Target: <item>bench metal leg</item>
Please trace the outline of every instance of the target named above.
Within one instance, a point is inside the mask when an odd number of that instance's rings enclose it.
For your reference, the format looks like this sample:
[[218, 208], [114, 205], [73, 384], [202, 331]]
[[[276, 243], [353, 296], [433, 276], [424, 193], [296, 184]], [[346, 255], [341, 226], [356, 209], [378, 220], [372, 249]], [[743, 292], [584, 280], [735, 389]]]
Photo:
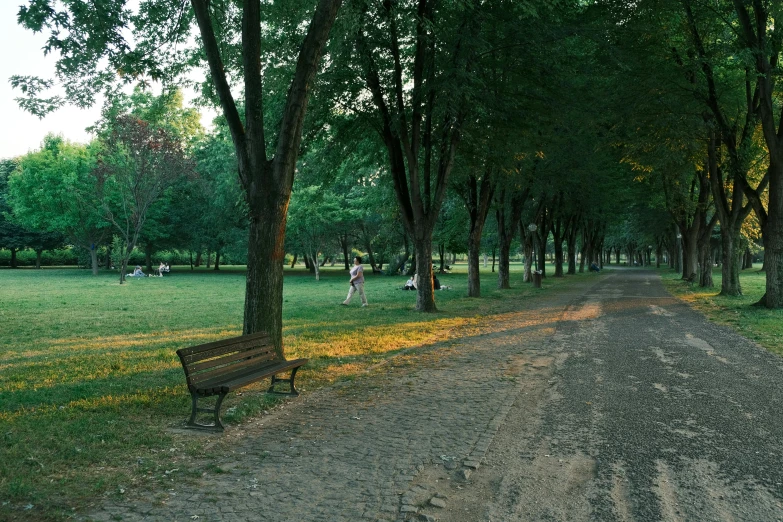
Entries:
[[[299, 368], [298, 366], [291, 371], [291, 375], [289, 379], [283, 379], [279, 378], [275, 375], [272, 376], [271, 385], [267, 392], [268, 393], [283, 395], [298, 396], [299, 394], [298, 390], [295, 387], [294, 379]], [[274, 389], [276, 384], [281, 382], [290, 384], [290, 392], [281, 392]]]
[[[198, 407], [198, 400], [200, 397], [195, 392], [191, 392], [192, 404], [192, 411], [191, 416], [187, 424], [187, 428], [217, 431], [224, 431], [224, 427], [221, 421], [220, 414], [220, 408], [227, 393], [221, 393], [218, 397], [214, 409], [208, 408], [202, 408]], [[196, 422], [197, 412], [214, 413], [214, 424], [203, 424]]]

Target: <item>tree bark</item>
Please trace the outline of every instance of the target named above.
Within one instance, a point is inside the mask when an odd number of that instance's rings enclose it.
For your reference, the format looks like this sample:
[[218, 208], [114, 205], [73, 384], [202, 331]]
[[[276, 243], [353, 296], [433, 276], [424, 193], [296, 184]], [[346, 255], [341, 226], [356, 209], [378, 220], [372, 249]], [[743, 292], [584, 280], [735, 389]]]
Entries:
[[564, 262], [563, 243], [564, 239], [563, 234], [563, 219], [559, 217], [554, 220], [552, 231], [554, 245], [555, 265], [555, 270], [554, 277], [564, 277], [564, 272], [563, 268]]
[[510, 212], [507, 212], [506, 199], [506, 191], [504, 188], [498, 196], [497, 200], [496, 217], [499, 247], [498, 280], [497, 289], [510, 289], [510, 247], [514, 237], [515, 232], [520, 223], [521, 216], [524, 203], [529, 194], [529, 188], [519, 192], [515, 191], [512, 195], [509, 202]]
[[474, 173], [468, 176], [463, 187], [458, 191], [462, 197], [469, 215], [468, 252], [468, 297], [481, 297], [480, 281], [479, 260], [483, 230], [490, 208], [495, 188], [495, 184], [492, 166], [487, 164], [480, 182]]
[[339, 238], [344, 257], [344, 270], [351, 270], [351, 264], [349, 258], [348, 237], [347, 233], [342, 233]]
[[94, 248], [90, 250], [91, 264], [92, 274], [97, 276], [98, 272], [98, 257], [97, 250], [98, 249]]
[[568, 259], [568, 269], [567, 274], [572, 275], [576, 275], [577, 238], [578, 230], [576, 218], [572, 218], [572, 222], [567, 235]]
[[220, 269], [220, 261], [221, 253], [219, 249], [215, 251], [215, 258], [213, 271], [219, 271]]
[[[524, 244], [524, 273], [523, 282], [532, 282], [533, 280], [532, 276], [533, 264], [533, 255], [534, 249], [533, 244], [532, 233], [528, 233], [523, 236]], [[524, 229], [524, 226], [520, 227]]]
[[433, 312], [437, 311], [434, 298], [433, 265], [432, 267], [432, 244], [431, 237], [423, 237], [414, 240], [414, 246], [416, 258], [416, 271], [418, 275], [416, 310], [426, 312]]

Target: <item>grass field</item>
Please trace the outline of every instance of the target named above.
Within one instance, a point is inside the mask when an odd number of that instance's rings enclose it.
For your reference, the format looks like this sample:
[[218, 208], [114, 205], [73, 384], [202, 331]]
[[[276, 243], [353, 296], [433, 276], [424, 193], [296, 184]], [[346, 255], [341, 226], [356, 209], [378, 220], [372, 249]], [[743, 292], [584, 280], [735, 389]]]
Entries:
[[[205, 470], [191, 469], [182, 461], [204, 455], [204, 447], [220, 437], [195, 437], [179, 431], [189, 413], [190, 400], [175, 351], [179, 348], [240, 334], [244, 296], [244, 271], [227, 267], [218, 272], [175, 267], [171, 277], [132, 279], [120, 287], [116, 273], [102, 273], [94, 278], [86, 269], [0, 270], [0, 520], [61, 520], [104, 495], [120, 495], [133, 484], [149, 483], [151, 488], [164, 488], [166, 483], [199, 475]], [[465, 267], [440, 278], [454, 289], [436, 293], [440, 313], [423, 314], [413, 311], [415, 293], [398, 290], [406, 278], [368, 275], [366, 287], [370, 307], [361, 309], [357, 297], [350, 307], [339, 306], [348, 289], [346, 271], [327, 267], [318, 283], [303, 269], [287, 270], [284, 288], [284, 340], [287, 356], [311, 358], [296, 379], [303, 392], [342, 379], [351, 379], [374, 364], [405, 349], [458, 335], [457, 328], [510, 308], [516, 299], [533, 298], [540, 292], [521, 282], [520, 265], [512, 266], [512, 291], [496, 292], [496, 273], [482, 273], [483, 299], [467, 299]], [[263, 392], [264, 384], [230, 395], [223, 408], [229, 429], [275, 405]], [[568, 282], [547, 278], [543, 290], [554, 290]]]
[[701, 288], [681, 280], [679, 275], [668, 269], [661, 272], [667, 287], [671, 292], [701, 311], [714, 322], [732, 327], [742, 335], [753, 340], [772, 352], [783, 355], [783, 310], [770, 310], [752, 305], [760, 300], [765, 291], [765, 273], [759, 271], [760, 265], [743, 271], [740, 276], [740, 282], [744, 295], [738, 297], [720, 296], [721, 275], [720, 268], [715, 268], [713, 274], [715, 287], [711, 288]]

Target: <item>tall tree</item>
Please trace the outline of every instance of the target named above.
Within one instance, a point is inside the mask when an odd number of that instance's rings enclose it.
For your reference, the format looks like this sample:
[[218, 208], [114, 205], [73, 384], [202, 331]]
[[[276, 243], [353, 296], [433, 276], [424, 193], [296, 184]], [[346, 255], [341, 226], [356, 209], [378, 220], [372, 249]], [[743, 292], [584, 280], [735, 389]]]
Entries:
[[738, 180], [752, 204], [761, 226], [765, 253], [766, 293], [760, 303], [769, 308], [783, 308], [783, 107], [780, 102], [782, 91], [779, 79], [780, 58], [783, 51], [783, 7], [779, 1], [762, 0], [746, 1], [734, 0], [733, 4], [736, 10], [740, 36], [739, 41], [749, 53], [750, 62], [755, 70], [756, 86], [755, 96], [758, 100], [758, 108], [762, 132], [769, 155], [769, 164], [765, 177], [769, 183], [767, 208], [763, 207], [762, 187], [754, 187], [743, 180]]
[[[266, 331], [282, 355], [282, 299], [284, 243], [286, 219], [309, 94], [330, 31], [342, 0], [319, 0], [313, 11], [309, 2], [300, 3], [247, 1], [240, 4], [229, 0], [190, 0], [191, 12], [184, 2], [141, 1], [136, 14], [127, 9], [123, 0], [116, 0], [90, 4], [74, 3], [60, 4], [51, 0], [35, 0], [19, 9], [19, 21], [34, 31], [51, 30], [46, 51], [59, 51], [58, 74], [66, 85], [68, 98], [82, 105], [92, 104], [95, 89], [138, 79], [173, 80], [194, 63], [205, 58], [211, 75], [206, 90], [221, 106], [236, 150], [239, 177], [247, 200], [249, 221], [248, 262], [243, 333]], [[42, 89], [51, 83], [33, 78], [16, 78], [16, 83], [32, 96], [21, 103], [31, 110], [50, 110], [65, 100], [42, 97]], [[186, 46], [194, 19], [198, 27], [200, 48], [194, 51]], [[242, 104], [236, 102], [229, 79], [240, 80], [243, 93]], [[265, 125], [271, 112], [277, 125]], [[136, 45], [125, 37], [133, 33]], [[274, 87], [265, 89], [265, 78]]]
[[93, 172], [105, 219], [111, 223], [122, 239], [119, 255], [121, 260], [120, 283], [124, 283], [128, 260], [137, 243], [151, 206], [180, 178], [194, 174], [195, 163], [186, 155], [182, 142], [163, 129], [154, 127], [149, 123], [132, 116], [119, 116], [111, 125], [111, 131], [105, 136], [96, 167]]
[[433, 0], [407, 1], [358, 2], [353, 18], [358, 20], [358, 28], [345, 34], [345, 56], [355, 54], [358, 62], [352, 67], [362, 78], [364, 89], [352, 84], [346, 88], [354, 94], [352, 104], [375, 123], [388, 156], [387, 168], [392, 178], [400, 209], [400, 218], [414, 244], [417, 272], [422, 283], [418, 287], [416, 310], [436, 311], [432, 275], [432, 236], [445, 195], [462, 129], [469, 107], [471, 73], [478, 43], [477, 34], [484, 18], [478, 2], [440, 3]]
[[20, 159], [18, 169], [9, 180], [10, 202], [18, 219], [30, 228], [64, 235], [73, 244], [89, 252], [93, 275], [98, 273], [97, 249], [105, 242], [109, 235], [110, 226], [100, 213], [96, 182], [91, 173], [95, 165], [94, 148], [67, 142], [60, 137], [50, 135], [45, 137], [41, 149], [27, 154]]

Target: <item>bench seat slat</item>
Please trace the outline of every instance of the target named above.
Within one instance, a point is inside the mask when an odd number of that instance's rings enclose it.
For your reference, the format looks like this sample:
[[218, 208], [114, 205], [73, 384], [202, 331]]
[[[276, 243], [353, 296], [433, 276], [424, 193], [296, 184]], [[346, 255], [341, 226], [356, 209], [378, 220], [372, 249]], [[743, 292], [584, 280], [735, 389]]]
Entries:
[[284, 371], [303, 365], [308, 359], [298, 359], [290, 361], [279, 361], [260, 367], [252, 367], [232, 374], [222, 375], [219, 377], [192, 385], [196, 391], [201, 394], [206, 394], [227, 393], [235, 389]]
[[221, 357], [207, 360], [203, 362], [193, 363], [187, 365], [189, 374], [195, 374], [216, 367], [229, 365], [241, 360], [251, 358], [260, 362], [273, 359], [276, 355], [272, 346], [264, 346], [256, 349], [238, 351], [232, 354], [228, 353]]
[[230, 375], [237, 373], [242, 373], [246, 368], [263, 367], [279, 362], [284, 362], [277, 359], [265, 357], [265, 358], [257, 357], [259, 358], [251, 358], [237, 361], [227, 365], [214, 367], [205, 371], [196, 373], [190, 373], [187, 378], [189, 384], [198, 385], [199, 383], [216, 380], [223, 381], [230, 378]]
[[226, 383], [221, 387], [221, 391], [226, 392], [226, 393], [245, 386], [256, 381], [270, 377], [275, 374], [293, 369], [304, 364], [307, 360], [305, 359], [300, 360], [286, 361], [268, 369], [264, 372], [251, 372], [244, 376], [238, 376]]

